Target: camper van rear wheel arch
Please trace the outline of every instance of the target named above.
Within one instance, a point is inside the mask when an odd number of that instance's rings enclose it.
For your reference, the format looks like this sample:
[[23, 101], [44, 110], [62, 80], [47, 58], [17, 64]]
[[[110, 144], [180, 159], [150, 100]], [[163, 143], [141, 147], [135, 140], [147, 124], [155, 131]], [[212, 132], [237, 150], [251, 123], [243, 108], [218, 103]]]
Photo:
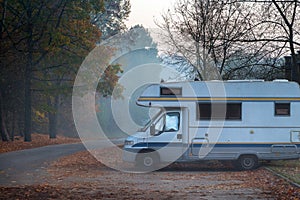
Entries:
[[256, 155], [241, 155], [235, 163], [235, 166], [240, 170], [250, 170], [254, 169], [258, 167], [258, 159]]
[[136, 163], [138, 167], [142, 167], [149, 170], [154, 169], [155, 166], [159, 164], [160, 160], [159, 154], [154, 150], [148, 149], [147, 150], [143, 150], [139, 151], [136, 157]]

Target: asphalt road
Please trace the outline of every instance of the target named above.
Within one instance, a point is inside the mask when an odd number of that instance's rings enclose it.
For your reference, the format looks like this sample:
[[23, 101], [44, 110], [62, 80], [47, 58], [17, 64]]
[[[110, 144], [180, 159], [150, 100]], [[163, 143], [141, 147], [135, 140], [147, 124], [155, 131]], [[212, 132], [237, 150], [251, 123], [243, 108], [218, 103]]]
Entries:
[[[46, 169], [49, 164], [54, 161], [64, 156], [70, 155], [78, 152], [86, 150], [86, 146], [89, 149], [100, 148], [104, 148], [110, 146], [104, 141], [92, 141], [85, 143], [86, 145], [85, 147], [82, 143], [72, 144], [54, 145], [38, 148], [19, 151], [7, 153], [0, 154], [0, 186], [6, 186], [29, 185], [43, 183], [47, 180], [47, 174]], [[119, 139], [111, 141], [117, 144], [121, 144], [125, 139]]]

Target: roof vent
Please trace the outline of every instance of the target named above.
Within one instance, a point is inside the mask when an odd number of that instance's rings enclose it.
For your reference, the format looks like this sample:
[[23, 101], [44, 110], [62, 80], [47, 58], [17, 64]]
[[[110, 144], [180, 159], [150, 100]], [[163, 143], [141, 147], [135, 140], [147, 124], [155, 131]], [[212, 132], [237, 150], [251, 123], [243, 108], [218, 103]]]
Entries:
[[273, 80], [273, 82], [290, 82], [288, 80], [284, 79], [277, 79]]
[[251, 79], [248, 81], [253, 82], [265, 82], [265, 80], [263, 79]]
[[262, 79], [247, 79], [243, 80], [228, 80], [228, 82], [264, 82], [264, 80]]
[[249, 80], [229, 80], [226, 82], [249, 82]]

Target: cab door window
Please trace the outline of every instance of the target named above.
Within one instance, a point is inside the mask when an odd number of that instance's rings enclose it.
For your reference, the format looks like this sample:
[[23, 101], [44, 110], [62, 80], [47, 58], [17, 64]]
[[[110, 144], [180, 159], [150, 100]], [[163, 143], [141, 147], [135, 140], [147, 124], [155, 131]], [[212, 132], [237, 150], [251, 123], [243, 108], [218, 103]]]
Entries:
[[178, 112], [169, 112], [164, 115], [156, 122], [155, 127], [155, 134], [156, 136], [161, 134], [165, 132], [175, 132], [179, 131], [180, 127], [180, 113]]
[[164, 130], [165, 122], [165, 114], [164, 117], [163, 115], [155, 125], [155, 130], [159, 132], [162, 132]]
[[180, 116], [179, 112], [170, 112], [166, 114], [166, 124], [165, 122], [164, 132], [175, 132], [179, 131], [180, 125]]

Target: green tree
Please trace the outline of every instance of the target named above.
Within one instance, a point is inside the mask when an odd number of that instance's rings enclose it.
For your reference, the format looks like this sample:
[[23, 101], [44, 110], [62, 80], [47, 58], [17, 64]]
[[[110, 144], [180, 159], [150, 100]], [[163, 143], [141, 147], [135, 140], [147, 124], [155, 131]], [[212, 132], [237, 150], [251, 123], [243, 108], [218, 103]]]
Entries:
[[58, 115], [60, 100], [62, 96], [71, 94], [73, 82], [76, 75], [77, 70], [85, 57], [94, 47], [100, 36], [100, 30], [91, 25], [89, 13], [87, 10], [92, 10], [94, 6], [92, 5], [89, 7], [83, 10], [82, 7], [82, 3], [76, 2], [66, 2], [62, 13], [59, 13], [60, 18], [53, 31], [52, 39], [53, 43], [49, 46], [50, 50], [42, 63], [44, 67], [40, 70], [38, 70], [37, 76], [42, 78], [36, 78], [36, 83], [39, 87], [37, 90], [45, 94], [47, 106], [44, 106], [46, 113], [47, 111], [49, 125], [48, 126], [48, 130], [50, 138], [55, 138], [57, 133]]
[[[70, 94], [75, 76], [78, 68], [85, 57], [95, 46], [101, 35], [100, 30], [91, 24], [90, 13], [99, 13], [104, 11], [103, 0], [89, 0], [81, 1], [59, 0], [41, 1], [33, 0], [5, 0], [0, 2], [1, 21], [0, 26], [1, 61], [1, 71], [0, 76], [1, 80], [1, 91], [7, 91], [8, 86], [13, 84], [12, 90], [6, 98], [1, 100], [1, 104], [4, 109], [0, 109], [1, 114], [8, 113], [8, 109], [15, 106], [21, 109], [20, 114], [24, 113], [23, 124], [25, 141], [31, 141], [32, 123], [32, 111], [38, 112], [42, 111], [47, 114], [50, 137], [55, 137], [56, 133], [57, 115], [57, 110], [59, 110], [59, 100], [62, 95]], [[1, 124], [7, 125], [6, 119], [1, 119]], [[1, 127], [1, 133], [7, 133], [6, 129]], [[9, 102], [10, 98], [19, 100]], [[7, 108], [6, 105], [12, 105]], [[1, 93], [1, 97], [5, 94]]]
[[126, 29], [126, 26], [124, 22], [128, 17], [130, 12], [131, 7], [130, 2], [129, 0], [104, 0], [104, 8], [102, 12], [93, 12], [91, 16], [92, 16], [92, 23], [99, 27], [102, 33], [101, 39], [106, 39], [112, 36], [117, 34]]

